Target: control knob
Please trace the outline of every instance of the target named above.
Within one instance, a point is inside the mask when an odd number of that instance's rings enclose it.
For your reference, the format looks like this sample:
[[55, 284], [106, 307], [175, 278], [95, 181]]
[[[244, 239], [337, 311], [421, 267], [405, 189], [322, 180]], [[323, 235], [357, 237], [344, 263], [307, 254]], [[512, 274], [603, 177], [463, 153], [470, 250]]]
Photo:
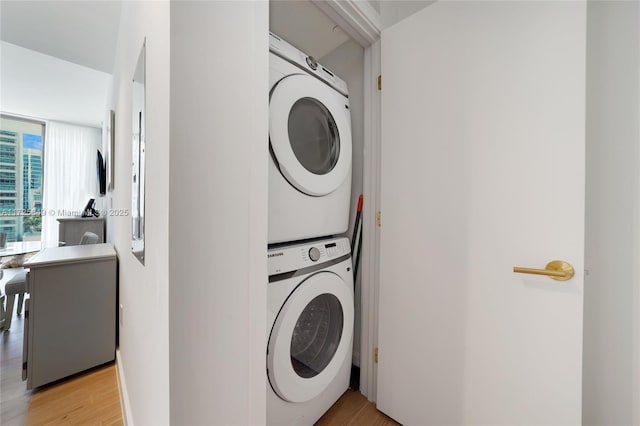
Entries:
[[321, 254], [319, 249], [315, 247], [312, 247], [309, 251], [309, 258], [314, 262], [319, 260]]
[[314, 56], [308, 56], [306, 59], [306, 61], [309, 66], [312, 70], [316, 70], [318, 65], [317, 61], [312, 57]]

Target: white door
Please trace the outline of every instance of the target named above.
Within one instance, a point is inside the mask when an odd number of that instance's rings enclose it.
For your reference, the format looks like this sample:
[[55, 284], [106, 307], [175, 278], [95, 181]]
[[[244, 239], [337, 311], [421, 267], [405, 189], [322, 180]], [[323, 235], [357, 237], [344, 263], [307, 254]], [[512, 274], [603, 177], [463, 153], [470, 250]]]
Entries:
[[329, 386], [338, 374], [351, 347], [354, 321], [353, 294], [352, 288], [335, 273], [324, 271], [312, 275], [295, 288], [278, 313], [269, 338], [267, 356], [267, 372], [269, 381], [273, 389], [283, 400], [295, 403], [308, 401], [316, 397]]
[[288, 181], [300, 191], [313, 196], [325, 196], [340, 187], [351, 171], [352, 152], [350, 116], [348, 105], [348, 99], [319, 80], [308, 75], [295, 74], [284, 78], [272, 89], [270, 96], [270, 126], [269, 131], [270, 145], [280, 171]]
[[[378, 393], [378, 408], [405, 425], [442, 425], [477, 424], [492, 425], [573, 425], [581, 422], [582, 313], [583, 299], [586, 5], [580, 2], [450, 2], [437, 2], [382, 33], [382, 180]], [[566, 260], [576, 269], [574, 278], [559, 282], [546, 276], [515, 274], [512, 267], [544, 268], [549, 260]]]

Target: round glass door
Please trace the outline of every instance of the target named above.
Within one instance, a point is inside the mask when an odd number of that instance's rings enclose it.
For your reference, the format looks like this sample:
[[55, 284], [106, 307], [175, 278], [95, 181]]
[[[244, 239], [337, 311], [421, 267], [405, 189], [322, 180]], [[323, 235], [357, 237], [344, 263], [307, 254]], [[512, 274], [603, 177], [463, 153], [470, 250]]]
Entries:
[[270, 384], [279, 397], [288, 402], [304, 402], [312, 399], [321, 393], [336, 377], [345, 362], [350, 362], [350, 352], [353, 333], [354, 310], [353, 305], [353, 290], [339, 276], [331, 272], [324, 271], [315, 274], [303, 281], [289, 296], [277, 315], [269, 339], [267, 357], [267, 371]]
[[270, 96], [270, 112], [269, 139], [273, 156], [283, 177], [298, 190], [312, 196], [321, 196], [329, 194], [338, 188], [350, 174], [352, 157], [350, 111], [347, 98], [319, 80], [308, 75], [291, 75], [282, 79], [272, 90]]
[[295, 102], [290, 111], [288, 122], [289, 139], [293, 152], [300, 163], [310, 172], [319, 175], [325, 175], [333, 169], [338, 161], [340, 150], [340, 140], [336, 124], [331, 114], [323, 104], [314, 99], [306, 97]]
[[291, 362], [294, 370], [301, 378], [311, 378], [322, 372], [333, 358], [341, 340], [344, 318], [340, 302], [333, 294], [323, 294], [314, 298], [303, 310], [295, 325], [291, 342]]

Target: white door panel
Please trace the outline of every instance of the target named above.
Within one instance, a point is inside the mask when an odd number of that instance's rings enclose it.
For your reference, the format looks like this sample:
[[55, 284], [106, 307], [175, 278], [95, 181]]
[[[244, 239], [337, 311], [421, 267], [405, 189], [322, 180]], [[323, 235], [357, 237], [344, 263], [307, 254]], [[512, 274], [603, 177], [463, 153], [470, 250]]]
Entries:
[[[270, 97], [270, 143], [281, 172], [291, 184], [304, 193], [315, 196], [324, 196], [339, 188], [351, 172], [352, 152], [350, 116], [348, 106], [348, 99], [314, 77], [295, 74], [282, 79], [272, 90]], [[291, 119], [295, 109], [297, 115]], [[300, 128], [306, 128], [308, 132], [303, 132]], [[300, 123], [293, 127], [291, 123]]]
[[[382, 204], [378, 408], [405, 424], [580, 424], [581, 382], [584, 209], [585, 56], [586, 4], [578, 2], [437, 2], [382, 33]], [[577, 271], [573, 279], [562, 282], [541, 276], [513, 274], [513, 266], [541, 268], [554, 259], [569, 261]]]

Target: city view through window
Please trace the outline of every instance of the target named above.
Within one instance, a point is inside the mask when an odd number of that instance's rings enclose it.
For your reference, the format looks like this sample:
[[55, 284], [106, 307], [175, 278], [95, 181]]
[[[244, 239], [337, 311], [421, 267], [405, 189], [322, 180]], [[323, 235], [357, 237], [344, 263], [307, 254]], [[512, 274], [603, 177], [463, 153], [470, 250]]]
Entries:
[[0, 116], [0, 233], [5, 233], [7, 242], [20, 241], [39, 241], [41, 237], [41, 218], [43, 178], [43, 157], [44, 125], [38, 122], [16, 119], [6, 116]]

